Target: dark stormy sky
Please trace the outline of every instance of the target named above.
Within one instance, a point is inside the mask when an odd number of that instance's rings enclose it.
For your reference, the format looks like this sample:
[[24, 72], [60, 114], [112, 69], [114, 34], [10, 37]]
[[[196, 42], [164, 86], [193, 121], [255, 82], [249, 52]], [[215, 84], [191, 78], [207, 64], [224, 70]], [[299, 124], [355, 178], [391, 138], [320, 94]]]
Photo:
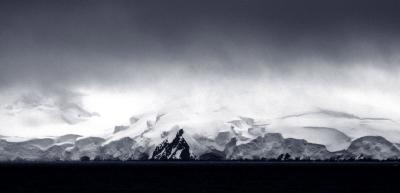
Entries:
[[35, 132], [47, 134], [60, 132], [56, 129], [67, 131], [69, 127], [92, 132], [105, 130], [88, 124], [92, 119], [107, 120], [107, 128], [126, 120], [133, 114], [163, 108], [180, 102], [203, 109], [228, 106], [239, 114], [256, 114], [266, 116], [279, 116], [291, 112], [300, 112], [313, 108], [327, 108], [359, 114], [390, 116], [394, 119], [400, 119], [400, 9], [400, 1], [364, 0], [301, 0], [222, 0], [114, 1], [91, 0], [39, 1], [0, 1], [0, 90], [1, 108], [0, 123], [11, 125], [13, 129], [0, 128], [0, 133], [19, 135]]

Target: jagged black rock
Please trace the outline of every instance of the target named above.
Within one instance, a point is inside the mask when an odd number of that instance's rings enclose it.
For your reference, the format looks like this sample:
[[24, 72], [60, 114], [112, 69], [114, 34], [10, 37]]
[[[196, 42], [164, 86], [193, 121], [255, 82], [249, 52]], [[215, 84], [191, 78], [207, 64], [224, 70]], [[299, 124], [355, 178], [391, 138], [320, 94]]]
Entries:
[[157, 146], [154, 151], [151, 159], [156, 160], [191, 160], [192, 158], [189, 145], [183, 137], [183, 133], [184, 133], [183, 129], [181, 129], [177, 132], [176, 136], [170, 144], [167, 139]]

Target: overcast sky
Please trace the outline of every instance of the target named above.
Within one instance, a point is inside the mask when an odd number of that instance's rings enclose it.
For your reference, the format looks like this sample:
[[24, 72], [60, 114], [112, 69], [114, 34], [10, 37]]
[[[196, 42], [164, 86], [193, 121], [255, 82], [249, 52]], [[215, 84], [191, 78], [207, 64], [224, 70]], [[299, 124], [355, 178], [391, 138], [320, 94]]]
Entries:
[[[299, 112], [318, 107], [331, 108], [353, 113], [390, 117], [400, 121], [400, 11], [400, 1], [364, 0], [304, 0], [281, 0], [247, 1], [243, 0], [161, 1], [109, 1], [95, 0], [39, 1], [0, 1], [0, 97], [1, 101], [0, 134], [6, 135], [55, 134], [73, 131], [84, 133], [101, 132], [113, 125], [121, 124], [132, 115], [145, 111], [155, 110], [173, 102], [180, 101], [195, 106], [231, 106], [240, 113], [258, 114], [262, 112], [264, 116], [279, 116], [291, 112]], [[89, 127], [91, 120], [102, 120]]]

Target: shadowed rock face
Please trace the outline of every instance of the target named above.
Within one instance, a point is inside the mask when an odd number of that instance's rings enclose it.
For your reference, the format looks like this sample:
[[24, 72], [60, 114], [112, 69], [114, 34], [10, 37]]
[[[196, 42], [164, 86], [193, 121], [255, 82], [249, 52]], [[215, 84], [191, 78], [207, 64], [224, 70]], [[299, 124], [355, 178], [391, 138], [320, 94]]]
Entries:
[[46, 161], [65, 161], [67, 158], [67, 154], [66, 149], [73, 146], [73, 144], [66, 143], [66, 144], [59, 145], [55, 145], [49, 148], [45, 151], [44, 150], [42, 157], [39, 159]]
[[128, 137], [126, 137], [117, 141], [113, 141], [108, 144], [104, 145], [101, 149], [101, 155], [102, 159], [111, 160], [109, 159], [113, 160], [116, 159], [125, 161], [134, 158], [135, 153], [135, 149], [133, 149], [133, 145], [134, 146], [136, 142], [132, 139]]
[[224, 151], [224, 153], [228, 159], [229, 158], [232, 156], [233, 152], [235, 149], [237, 143], [237, 139], [236, 138], [232, 138], [226, 145]]
[[216, 150], [212, 150], [212, 151], [205, 153], [201, 155], [200, 155], [198, 159], [201, 160], [209, 160], [213, 161], [224, 160], [226, 159], [226, 156], [224, 152]]
[[81, 157], [86, 156], [90, 158], [92, 160], [101, 153], [101, 146], [104, 141], [106, 141], [102, 138], [96, 137], [90, 137], [86, 138], [80, 139], [75, 142], [75, 146], [69, 151], [67, 153], [68, 159], [75, 160], [79, 160]]
[[277, 159], [282, 157], [282, 155], [289, 155], [293, 159], [303, 159], [320, 160], [329, 159], [333, 154], [326, 149], [325, 146], [316, 144], [309, 143], [304, 140], [288, 138], [289, 139], [284, 139], [281, 134], [277, 133], [269, 133], [264, 135], [264, 137], [258, 137], [250, 142], [245, 144], [237, 145], [230, 144], [230, 149], [228, 153], [228, 159], [248, 159], [252, 160], [263, 159]]
[[216, 137], [215, 140], [215, 142], [219, 145], [225, 145], [229, 142], [232, 137], [232, 134], [229, 132], [219, 132]]
[[182, 136], [184, 132], [182, 128], [177, 132], [176, 136], [170, 144], [167, 139], [165, 140], [155, 148], [154, 153], [153, 151], [152, 159], [157, 160], [188, 160], [192, 159], [189, 146], [185, 139]]
[[379, 136], [367, 136], [359, 138], [351, 142], [351, 144], [348, 149], [335, 152], [328, 151], [325, 146], [317, 144], [309, 143], [305, 140], [289, 138], [283, 138], [281, 134], [275, 133], [269, 133], [264, 135], [264, 137], [259, 137], [245, 144], [236, 145], [236, 140], [233, 138], [227, 145], [224, 152], [227, 156], [226, 159], [247, 159], [251, 160], [264, 159], [272, 159], [279, 160], [286, 159], [313, 160], [343, 160], [372, 159], [377, 160], [400, 159], [400, 151], [395, 145], [384, 138]]
[[400, 156], [400, 150], [393, 144], [384, 138], [379, 136], [366, 136], [357, 139], [353, 141], [347, 150], [349, 152], [360, 158], [376, 159], [380, 160], [393, 159], [398, 159]]
[[25, 160], [29, 161], [34, 160], [39, 160], [42, 158], [43, 150], [35, 144], [31, 144], [27, 142], [8, 142], [4, 140], [0, 140], [0, 160], [3, 161]]

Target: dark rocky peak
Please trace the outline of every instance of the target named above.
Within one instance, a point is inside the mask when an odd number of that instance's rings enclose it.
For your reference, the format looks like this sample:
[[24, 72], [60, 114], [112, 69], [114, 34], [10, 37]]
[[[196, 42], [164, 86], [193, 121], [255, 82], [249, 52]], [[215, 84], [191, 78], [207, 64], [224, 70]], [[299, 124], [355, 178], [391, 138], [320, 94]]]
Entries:
[[183, 135], [184, 131], [181, 128], [177, 133], [175, 138], [174, 138], [170, 144], [167, 139], [162, 142], [162, 143], [157, 146], [153, 152], [152, 158], [150, 159], [159, 160], [189, 160], [194, 158], [191, 155], [190, 148], [188, 144], [184, 138]]

